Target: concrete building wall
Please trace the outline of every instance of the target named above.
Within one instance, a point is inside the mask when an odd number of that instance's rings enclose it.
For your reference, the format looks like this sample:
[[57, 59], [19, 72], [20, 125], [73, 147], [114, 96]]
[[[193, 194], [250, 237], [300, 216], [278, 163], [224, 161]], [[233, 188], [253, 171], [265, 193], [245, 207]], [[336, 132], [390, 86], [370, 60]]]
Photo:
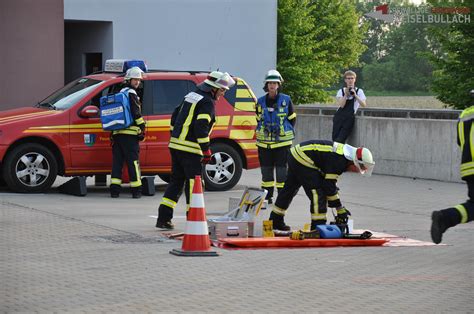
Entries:
[[160, 69], [193, 70], [212, 70], [219, 69], [244, 78], [251, 86], [257, 95], [263, 95], [262, 82], [267, 71], [276, 66], [276, 44], [277, 0], [159, 0], [64, 0], [64, 20], [111, 21], [113, 26], [113, 58], [138, 58], [146, 60], [149, 68]]
[[44, 1], [28, 0], [17, 0], [13, 1], [1, 0], [0, 5], [0, 67], [2, 71], [0, 78], [0, 110], [24, 106], [31, 106], [44, 98], [58, 88], [62, 87], [64, 82], [64, 37], [63, 0], [48, 0]]
[[[456, 140], [456, 119], [439, 119], [434, 112], [431, 116], [429, 110], [417, 110], [425, 118], [393, 117], [383, 117], [383, 110], [379, 110], [379, 116], [357, 116], [355, 126], [351, 135], [348, 140], [348, 144], [367, 147], [372, 151], [376, 163], [374, 173], [408, 177], [457, 182], [461, 181], [459, 171], [461, 156]], [[323, 111], [328, 107], [307, 107], [299, 106], [297, 110], [296, 143], [311, 139], [324, 139], [331, 140], [333, 115]], [[394, 111], [386, 110], [385, 115], [392, 116]], [[452, 117], [459, 115], [459, 111], [452, 110]]]

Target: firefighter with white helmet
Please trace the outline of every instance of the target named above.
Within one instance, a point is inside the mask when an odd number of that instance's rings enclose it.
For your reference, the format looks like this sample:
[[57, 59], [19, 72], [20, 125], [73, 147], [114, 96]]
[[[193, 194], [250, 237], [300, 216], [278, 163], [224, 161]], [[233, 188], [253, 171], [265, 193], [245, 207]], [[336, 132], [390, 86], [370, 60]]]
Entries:
[[120, 92], [127, 92], [129, 100], [131, 113], [135, 123], [125, 129], [113, 131], [111, 135], [113, 160], [111, 178], [110, 193], [112, 198], [119, 197], [121, 190], [123, 162], [126, 162], [130, 180], [130, 184], [133, 198], [141, 198], [141, 177], [139, 163], [139, 141], [143, 141], [145, 137], [145, 121], [142, 116], [141, 111], [141, 103], [140, 98], [137, 93], [140, 83], [143, 79], [144, 72], [138, 67], [133, 67], [127, 70], [124, 78], [125, 86]]
[[174, 111], [171, 118], [171, 138], [168, 146], [172, 157], [172, 167], [171, 180], [167, 187], [158, 209], [157, 228], [170, 230], [174, 228], [172, 221], [174, 209], [184, 188], [186, 198], [187, 210], [189, 209], [191, 194], [193, 188], [195, 175], [202, 175], [203, 166], [211, 160], [210, 133], [215, 122], [215, 101], [219, 100], [235, 83], [234, 79], [227, 73], [213, 70], [202, 83], [198, 85], [196, 90], [187, 94], [182, 102]]
[[294, 127], [296, 120], [296, 116], [290, 96], [280, 92], [283, 81], [281, 74], [276, 70], [269, 70], [264, 81], [264, 90], [268, 93], [259, 98], [256, 107], [256, 116], [257, 120], [256, 135], [262, 178], [261, 187], [268, 191], [266, 198], [268, 203], [271, 204], [275, 186], [279, 192], [283, 187], [286, 179], [288, 154], [294, 138]]
[[364, 147], [353, 147], [349, 145], [325, 140], [310, 140], [301, 143], [291, 148], [288, 160], [288, 173], [283, 190], [279, 193], [269, 219], [273, 221], [273, 228], [279, 230], [290, 230], [290, 227], [285, 224], [284, 217], [291, 202], [301, 186], [310, 200], [311, 224], [311, 230], [315, 229], [317, 225], [326, 224], [327, 206], [337, 209], [336, 223], [341, 224], [347, 223], [350, 212], [342, 205], [336, 184], [340, 175], [346, 171], [357, 172], [366, 176], [370, 176], [375, 165], [371, 151]]

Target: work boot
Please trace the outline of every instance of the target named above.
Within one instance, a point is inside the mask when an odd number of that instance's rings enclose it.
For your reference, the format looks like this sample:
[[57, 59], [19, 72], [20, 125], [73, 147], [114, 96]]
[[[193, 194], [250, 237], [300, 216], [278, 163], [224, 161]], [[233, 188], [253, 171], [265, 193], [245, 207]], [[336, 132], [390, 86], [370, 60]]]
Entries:
[[442, 242], [442, 235], [448, 228], [443, 218], [443, 215], [441, 211], [433, 211], [432, 214], [432, 218], [431, 233], [432, 241], [436, 244], [438, 244]]
[[135, 199], [141, 198], [141, 187], [138, 188], [136, 187], [132, 188], [131, 187], [132, 197]]
[[156, 224], [156, 228], [167, 230], [173, 230], [174, 228], [174, 226], [171, 221], [162, 222], [162, 221], [157, 220]]
[[316, 230], [316, 226], [319, 225], [324, 225], [326, 224], [326, 220], [312, 220], [311, 223], [311, 231], [314, 230]]
[[291, 227], [285, 224], [284, 220], [284, 216], [276, 214], [277, 213], [271, 212], [269, 219], [270, 220], [272, 221], [274, 230], [289, 231], [291, 230]]
[[118, 198], [120, 194], [121, 188], [121, 186], [117, 184], [111, 184], [110, 187], [110, 192], [111, 198]]

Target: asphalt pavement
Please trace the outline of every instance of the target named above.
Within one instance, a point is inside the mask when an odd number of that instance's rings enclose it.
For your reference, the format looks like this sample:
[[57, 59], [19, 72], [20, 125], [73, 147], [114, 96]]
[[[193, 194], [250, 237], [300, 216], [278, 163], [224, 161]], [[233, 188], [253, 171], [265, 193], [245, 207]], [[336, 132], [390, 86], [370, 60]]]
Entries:
[[[169, 254], [170, 250], [181, 247], [181, 241], [168, 239], [154, 227], [157, 208], [166, 185], [156, 178], [156, 196], [132, 199], [130, 193], [123, 192], [119, 199], [110, 199], [107, 187], [96, 187], [88, 179], [88, 195], [83, 197], [60, 194], [54, 187], [49, 193], [30, 195], [10, 193], [5, 189], [0, 190], [0, 313], [27, 312], [87, 312], [255, 312], [406, 313], [474, 313], [474, 224], [457, 225], [445, 234], [442, 245], [432, 245], [429, 233], [431, 212], [460, 203], [467, 198], [467, 189], [464, 184], [377, 175], [367, 178], [354, 174], [344, 174], [339, 183], [341, 200], [353, 215], [355, 228], [376, 231], [422, 241], [425, 245], [394, 247], [355, 247], [247, 250], [230, 250], [215, 248], [221, 255], [217, 257], [179, 257]], [[258, 170], [245, 171], [239, 185], [229, 192], [204, 192], [207, 216], [226, 213], [230, 197], [240, 197], [245, 186], [259, 186], [260, 174]], [[297, 229], [310, 222], [309, 201], [301, 188], [288, 211], [286, 222]], [[176, 231], [183, 231], [185, 226], [184, 195], [175, 212]], [[65, 180], [58, 179], [55, 187]]]

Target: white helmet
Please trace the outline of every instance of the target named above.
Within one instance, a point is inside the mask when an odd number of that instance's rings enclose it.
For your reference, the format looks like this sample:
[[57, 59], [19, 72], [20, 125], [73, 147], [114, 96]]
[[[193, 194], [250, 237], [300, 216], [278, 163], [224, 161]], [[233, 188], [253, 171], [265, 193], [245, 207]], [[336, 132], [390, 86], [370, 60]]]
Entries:
[[143, 74], [144, 72], [138, 67], [132, 67], [126, 71], [125, 78], [125, 80], [134, 79], [138, 79], [142, 80], [143, 78]]
[[347, 144], [344, 144], [343, 149], [344, 154], [345, 158], [353, 162], [356, 167], [361, 174], [365, 176], [371, 176], [375, 163], [372, 154], [368, 148], [362, 147], [357, 148]]
[[280, 83], [280, 86], [284, 81], [280, 73], [276, 70], [269, 70], [265, 78], [265, 79], [264, 83], [271, 82], [276, 82]]
[[212, 87], [214, 87], [220, 89], [222, 88], [228, 90], [233, 86], [234, 86], [236, 82], [234, 80], [227, 72], [223, 73], [218, 71], [212, 71], [207, 77], [205, 81], [203, 82]]

